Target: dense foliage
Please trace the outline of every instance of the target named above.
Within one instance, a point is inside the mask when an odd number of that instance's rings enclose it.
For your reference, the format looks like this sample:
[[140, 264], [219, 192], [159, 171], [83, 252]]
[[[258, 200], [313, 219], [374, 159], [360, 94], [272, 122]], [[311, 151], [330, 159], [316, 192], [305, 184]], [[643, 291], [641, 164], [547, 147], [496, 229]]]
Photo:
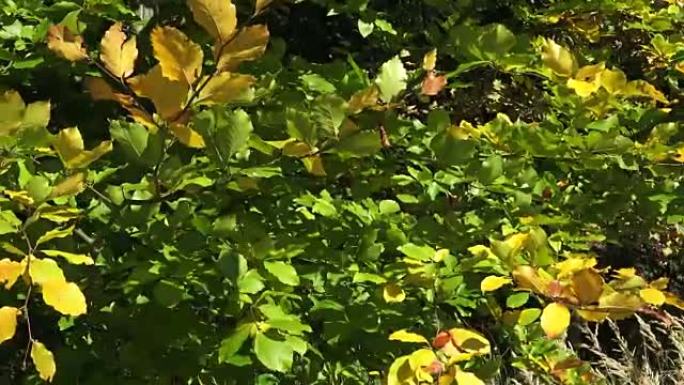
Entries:
[[228, 1], [1, 0], [0, 9], [0, 285], [0, 384], [259, 384], [404, 384], [475, 385], [507, 381], [523, 370], [541, 383], [583, 384], [601, 382], [590, 361], [572, 349], [572, 324], [627, 319], [636, 313], [667, 323], [669, 310], [683, 309], [681, 269], [684, 216], [684, 101], [684, 4], [677, 0], [395, 0]]

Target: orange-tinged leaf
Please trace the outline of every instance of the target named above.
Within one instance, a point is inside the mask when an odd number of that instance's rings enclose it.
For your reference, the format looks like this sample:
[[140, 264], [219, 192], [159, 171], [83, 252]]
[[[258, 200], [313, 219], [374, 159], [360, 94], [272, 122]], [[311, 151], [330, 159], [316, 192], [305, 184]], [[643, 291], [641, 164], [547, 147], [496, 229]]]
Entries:
[[150, 99], [154, 105], [157, 113], [160, 117], [168, 121], [172, 121], [178, 117], [184, 106], [188, 96], [189, 86], [184, 82], [170, 80], [162, 75], [162, 68], [158, 65], [150, 70], [147, 74], [139, 75], [128, 80], [132, 90], [138, 95]]
[[480, 354], [489, 354], [491, 349], [489, 341], [482, 335], [472, 330], [461, 328], [454, 328], [449, 330], [449, 333], [455, 346], [461, 350], [469, 353]]
[[428, 340], [424, 337], [420, 335], [415, 333], [409, 332], [405, 329], [401, 329], [393, 333], [389, 336], [389, 340], [391, 340], [412, 343], [422, 343], [429, 344]]
[[499, 288], [512, 282], [510, 278], [491, 275], [483, 279], [480, 284], [482, 292], [486, 292], [498, 290]]
[[485, 383], [473, 373], [464, 371], [457, 368], [455, 377], [457, 385], [485, 385]]
[[177, 29], [172, 27], [156, 27], [152, 32], [150, 36], [152, 44], [154, 56], [158, 60], [162, 76], [171, 81], [179, 81], [191, 86], [199, 76], [202, 68], [203, 54], [201, 47], [189, 39], [184, 33]]
[[421, 94], [428, 96], [432, 96], [436, 95], [443, 90], [447, 83], [446, 77], [442, 75], [437, 76], [433, 71], [429, 71], [426, 75], [422, 83], [421, 88]]
[[101, 41], [100, 50], [100, 59], [108, 70], [115, 76], [119, 78], [124, 78], [128, 77], [133, 73], [135, 61], [138, 54], [135, 35], [127, 40], [126, 34], [122, 30], [122, 24], [119, 22], [115, 22], [104, 35]]
[[40, 378], [46, 381], [51, 382], [56, 372], [56, 366], [52, 352], [46, 348], [44, 344], [36, 340], [34, 340], [32, 344], [31, 355], [32, 360], [39, 374]]
[[231, 0], [188, 0], [188, 5], [193, 15], [194, 20], [207, 31], [207, 33], [219, 43], [226, 42], [234, 34], [237, 23], [236, 9]]
[[6, 258], [0, 260], [0, 284], [4, 283], [5, 289], [10, 289], [14, 284], [18, 278], [23, 272], [26, 266], [23, 263], [12, 261]]
[[87, 55], [84, 47], [83, 46], [83, 40], [81, 36], [72, 34], [70, 30], [63, 25], [60, 24], [56, 25], [51, 25], [48, 30], [47, 39], [47, 44], [49, 49], [59, 56], [70, 61], [78, 61], [86, 59]]
[[200, 93], [198, 103], [208, 105], [227, 103], [249, 99], [249, 90], [256, 80], [253, 76], [228, 72], [223, 72], [210, 79]]
[[85, 297], [77, 285], [74, 283], [61, 280], [52, 280], [42, 284], [42, 293], [45, 303], [61, 313], [67, 315], [77, 316], [86, 313], [87, 307]]
[[406, 296], [405, 292], [400, 286], [395, 283], [391, 283], [384, 286], [383, 291], [383, 296], [384, 300], [388, 303], [397, 303], [405, 301]]
[[20, 313], [19, 309], [12, 307], [4, 306], [0, 308], [0, 343], [10, 339], [14, 336], [16, 330], [17, 322], [17, 318]]
[[180, 142], [189, 147], [194, 148], [201, 148], [205, 147], [205, 143], [202, 136], [187, 125], [180, 123], [170, 125], [170, 131]]
[[590, 304], [598, 301], [602, 293], [604, 282], [602, 277], [593, 269], [584, 269], [575, 273], [572, 277], [572, 287], [581, 304]]
[[639, 294], [642, 299], [646, 302], [652, 305], [659, 306], [663, 305], [666, 301], [666, 297], [664, 293], [658, 289], [652, 288], [646, 288], [640, 290]]
[[220, 71], [232, 71], [236, 69], [240, 63], [257, 59], [264, 53], [269, 39], [269, 32], [266, 25], [254, 25], [243, 28], [239, 31], [237, 36], [228, 43], [223, 45], [216, 45], [215, 50], [218, 57], [218, 62], [217, 66]]
[[353, 94], [349, 100], [347, 106], [350, 113], [355, 114], [360, 112], [369, 107], [377, 106], [379, 95], [379, 90], [375, 84], [370, 86]]
[[570, 324], [570, 312], [565, 305], [558, 303], [552, 303], [547, 305], [543, 311], [541, 317], [541, 327], [549, 338], [557, 338], [563, 335], [563, 334]]

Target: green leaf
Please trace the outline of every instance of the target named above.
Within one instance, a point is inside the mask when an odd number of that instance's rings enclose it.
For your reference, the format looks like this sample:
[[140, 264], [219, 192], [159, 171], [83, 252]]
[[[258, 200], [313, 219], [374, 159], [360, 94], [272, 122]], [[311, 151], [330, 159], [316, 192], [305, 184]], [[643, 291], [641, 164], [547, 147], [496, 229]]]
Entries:
[[396, 213], [401, 211], [401, 208], [397, 202], [393, 200], [382, 200], [379, 204], [379, 208], [381, 213], [384, 214], [391, 214]]
[[147, 147], [149, 134], [146, 128], [139, 124], [115, 121], [110, 124], [110, 133], [113, 139], [123, 147], [125, 151], [136, 159], [142, 157]]
[[153, 290], [153, 294], [156, 301], [161, 305], [167, 307], [173, 307], [177, 305], [183, 298], [185, 291], [182, 287], [175, 283], [171, 281], [165, 280], [161, 280], [154, 286]]
[[40, 236], [36, 242], [36, 246], [40, 245], [54, 239], [67, 237], [72, 234], [74, 230], [74, 225], [63, 229], [55, 229], [51, 230]]
[[416, 260], [426, 262], [431, 261], [436, 252], [434, 248], [425, 245], [423, 246], [416, 245], [412, 243], [408, 243], [399, 247], [398, 246], [398, 250], [408, 257]]
[[379, 74], [375, 81], [375, 82], [380, 90], [381, 98], [386, 102], [388, 102], [395, 97], [406, 88], [408, 75], [404, 66], [398, 56], [395, 56], [381, 66]]
[[247, 271], [243, 276], [239, 278], [238, 283], [238, 287], [241, 293], [254, 294], [262, 290], [264, 287], [263, 279], [260, 274], [255, 270], [254, 269]]
[[0, 235], [13, 233], [17, 232], [22, 223], [16, 216], [13, 212], [8, 210], [3, 210], [5, 211], [0, 211]]
[[252, 323], [246, 323], [237, 327], [231, 334], [221, 342], [218, 354], [219, 362], [226, 362], [237, 353], [248, 338], [251, 330], [255, 325]]
[[211, 157], [221, 164], [225, 164], [235, 155], [246, 147], [253, 129], [250, 117], [244, 110], [239, 109], [232, 111], [227, 111], [223, 108], [216, 107], [212, 109], [203, 111], [195, 117], [194, 126], [202, 136], [206, 145], [206, 149]]
[[506, 302], [506, 306], [510, 308], [517, 308], [521, 307], [526, 304], [529, 298], [529, 293], [527, 292], [519, 292], [511, 295], [507, 297]]
[[269, 369], [272, 370], [285, 373], [291, 368], [293, 361], [294, 347], [290, 345], [287, 341], [279, 341], [268, 338], [264, 333], [257, 333], [254, 342], [254, 351], [257, 357], [262, 364]]
[[280, 261], [264, 261], [264, 266], [266, 270], [274, 276], [281, 282], [287, 285], [294, 286], [299, 285], [299, 277], [294, 267], [290, 264]]

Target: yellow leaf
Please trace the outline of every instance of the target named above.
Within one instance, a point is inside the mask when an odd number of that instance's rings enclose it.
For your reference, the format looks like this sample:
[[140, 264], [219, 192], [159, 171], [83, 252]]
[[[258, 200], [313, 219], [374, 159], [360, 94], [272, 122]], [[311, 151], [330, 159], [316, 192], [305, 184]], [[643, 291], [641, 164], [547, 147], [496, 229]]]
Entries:
[[394, 283], [391, 283], [384, 286], [383, 291], [383, 296], [384, 300], [388, 303], [399, 303], [404, 301], [406, 297], [404, 290], [398, 285]]
[[67, 196], [75, 195], [81, 192], [85, 189], [85, 182], [86, 174], [82, 172], [79, 172], [68, 177], [53, 187], [51, 192], [49, 196], [50, 199]]
[[302, 162], [309, 173], [313, 175], [322, 177], [327, 175], [323, 165], [322, 159], [320, 155], [312, 155], [302, 159]]
[[636, 269], [634, 268], [621, 268], [616, 270], [616, 277], [622, 279], [628, 279], [634, 277], [636, 274]]
[[10, 339], [14, 336], [16, 330], [17, 322], [17, 318], [20, 313], [19, 309], [12, 307], [4, 306], [0, 308], [0, 343]]
[[665, 277], [661, 277], [651, 282], [650, 285], [652, 288], [660, 290], [666, 290], [669, 283], [669, 278]]
[[163, 76], [161, 66], [156, 64], [148, 73], [134, 77], [128, 81], [132, 89], [137, 95], [150, 99], [154, 105], [157, 113], [162, 118], [168, 121], [172, 121], [178, 117], [184, 106], [188, 96], [189, 87], [185, 82], [171, 80]]
[[194, 20], [207, 31], [207, 33], [219, 43], [226, 42], [234, 34], [237, 23], [236, 10], [234, 4], [229, 0], [188, 0], [188, 5], [193, 15]]
[[643, 306], [643, 301], [639, 295], [619, 292], [604, 292], [599, 300], [597, 311], [602, 311], [609, 312], [610, 318], [615, 320], [624, 319], [632, 316], [637, 310]]
[[572, 89], [581, 97], [587, 97], [591, 95], [597, 91], [600, 87], [600, 83], [595, 81], [589, 82], [570, 78], [567, 82], [567, 86]]
[[409, 364], [414, 371], [417, 369], [429, 366], [437, 359], [436, 354], [430, 349], [420, 349], [413, 352], [409, 357]]
[[133, 105], [133, 99], [128, 95], [115, 92], [109, 84], [103, 78], [90, 76], [92, 77], [86, 77], [84, 81], [85, 87], [90, 94], [93, 100], [108, 100], [115, 101], [123, 105]]
[[222, 45], [216, 45], [215, 51], [218, 58], [218, 62], [217, 66], [220, 71], [232, 71], [236, 69], [241, 62], [254, 60], [261, 56], [265, 51], [269, 38], [269, 32], [266, 25], [255, 25], [241, 29], [238, 33], [229, 43]]
[[684, 73], [684, 61], [681, 61], [675, 65], [675, 69], [681, 73]]
[[554, 41], [550, 39], [546, 39], [542, 46], [542, 60], [546, 66], [559, 76], [568, 77], [572, 76], [577, 67], [577, 63], [573, 54], [566, 48], [558, 44]]
[[680, 309], [680, 310], [684, 310], [684, 301], [677, 296], [671, 293], [665, 293], [666, 299], [666, 303], [670, 305], [674, 306]]
[[82, 254], [78, 254], [57, 250], [39, 250], [44, 254], [50, 257], [60, 257], [65, 259], [69, 263], [78, 265], [82, 264], [87, 265], [93, 265], [94, 263], [93, 259], [90, 256]]
[[563, 261], [557, 263], [553, 266], [558, 270], [557, 276], [559, 279], [571, 276], [576, 272], [584, 269], [588, 269], [592, 268], [597, 265], [597, 260], [595, 258], [571, 257]]
[[579, 309], [576, 311], [579, 316], [584, 319], [591, 322], [599, 322], [603, 321], [607, 318], [609, 314], [608, 312], [597, 311], [591, 310]]
[[31, 356], [33, 362], [39, 374], [40, 378], [46, 381], [51, 382], [56, 372], [56, 366], [52, 352], [46, 348], [44, 344], [36, 340], [34, 340], [32, 345]]
[[17, 91], [12, 90], [8, 90], [0, 94], [0, 136], [10, 135], [21, 126], [25, 112], [26, 106], [21, 96]]
[[133, 73], [135, 61], [138, 54], [135, 35], [126, 41], [126, 35], [122, 30], [122, 24], [119, 22], [115, 22], [104, 35], [101, 41], [100, 50], [100, 58], [108, 70], [115, 76], [119, 78], [124, 78], [128, 77]]
[[652, 305], [659, 306], [665, 303], [666, 299], [665, 294], [661, 291], [657, 289], [653, 288], [646, 288], [640, 290], [639, 294], [642, 299], [646, 302]]
[[467, 352], [481, 355], [490, 353], [491, 350], [489, 341], [482, 335], [472, 330], [461, 328], [454, 328], [449, 330], [449, 332], [455, 345], [461, 350]]
[[84, 143], [78, 128], [72, 127], [60, 131], [55, 137], [53, 141], [53, 146], [67, 168], [84, 168], [104, 155], [112, 150], [112, 145], [111, 141], [104, 141], [91, 150], [84, 150]]
[[78, 61], [86, 59], [87, 55], [83, 45], [83, 41], [81, 36], [72, 34], [70, 30], [63, 25], [51, 25], [48, 30], [47, 39], [47, 44], [49, 49], [59, 56], [70, 61]]
[[42, 289], [43, 298], [46, 304], [52, 307], [62, 314], [76, 316], [86, 313], [87, 307], [85, 298], [78, 286], [74, 283], [68, 282], [61, 280], [51, 280], [41, 285]]
[[549, 338], [557, 338], [563, 335], [563, 334], [570, 324], [570, 312], [565, 305], [557, 303], [548, 304], [543, 311], [541, 317], [541, 327]]
[[455, 377], [457, 385], [485, 385], [485, 383], [473, 373], [464, 371], [457, 369]]
[[531, 290], [537, 293], [546, 294], [548, 287], [552, 280], [540, 275], [535, 269], [530, 266], [524, 265], [520, 265], [515, 268], [512, 275], [519, 288]]
[[575, 273], [572, 277], [572, 287], [581, 304], [585, 305], [597, 302], [602, 293], [604, 282], [602, 277], [594, 269], [584, 269]]
[[403, 385], [414, 384], [413, 379], [414, 373], [411, 369], [409, 362], [409, 356], [403, 356], [396, 358], [388, 370], [387, 385]]
[[235, 102], [249, 99], [249, 91], [251, 86], [256, 80], [253, 76], [228, 72], [223, 72], [210, 79], [200, 93], [198, 103], [209, 105]]
[[627, 84], [627, 79], [625, 73], [618, 69], [611, 70], [607, 69], [602, 72], [600, 78], [601, 84], [605, 90], [612, 94], [616, 94], [621, 92], [625, 88]]
[[66, 280], [62, 270], [54, 260], [46, 258], [42, 259], [31, 257], [29, 272], [31, 279], [34, 284], [42, 285], [52, 281], [65, 282]]
[[170, 126], [170, 131], [180, 142], [189, 147], [194, 148], [201, 148], [205, 147], [205, 143], [203, 137], [198, 133], [192, 129], [188, 126], [184, 124], [177, 123]]
[[370, 86], [353, 94], [349, 100], [348, 105], [348, 109], [350, 113], [355, 114], [360, 112], [369, 107], [377, 106], [379, 95], [379, 88], [374, 84]]
[[53, 222], [61, 224], [68, 222], [79, 217], [80, 211], [79, 209], [75, 208], [60, 206], [44, 206], [39, 209], [40, 218], [46, 219]]
[[200, 46], [189, 39], [184, 33], [177, 29], [172, 27], [156, 27], [152, 32], [150, 36], [153, 48], [154, 57], [159, 61], [161, 72], [164, 77], [172, 81], [180, 81], [188, 85], [192, 85], [199, 76], [202, 68], [203, 53]]
[[412, 343], [424, 343], [429, 344], [428, 340], [424, 337], [418, 334], [409, 332], [404, 329], [396, 331], [389, 336], [389, 340], [391, 340]]
[[674, 161], [678, 162], [679, 163], [684, 163], [684, 145], [676, 150], [672, 157]]
[[430, 51], [424, 55], [422, 64], [422, 68], [426, 71], [431, 71], [435, 69], [437, 57], [437, 49], [435, 48]]
[[492, 275], [487, 277], [482, 280], [480, 285], [481, 287], [481, 291], [484, 292], [494, 291], [498, 289], [507, 284], [511, 283], [511, 279], [507, 277], [501, 277]]
[[25, 264], [18, 262], [12, 261], [6, 258], [0, 260], [0, 284], [3, 283], [5, 284], [5, 289], [10, 289], [19, 277], [23, 272], [25, 268]]
[[36, 246], [47, 242], [53, 239], [64, 238], [72, 234], [74, 229], [73, 224], [72, 226], [60, 229], [60, 228], [53, 229], [48, 231], [39, 237], [36, 242]]
[[581, 81], [590, 82], [597, 80], [605, 69], [605, 64], [606, 63], [602, 62], [597, 64], [589, 65], [584, 66], [578, 70], [574, 77], [576, 79]]
[[273, 0], [256, 0], [255, 3], [255, 10], [254, 14], [256, 15], [260, 13], [267, 7], [271, 4]]
[[643, 80], [635, 80], [629, 82], [624, 89], [623, 93], [627, 96], [642, 96], [651, 98], [654, 101], [660, 102], [664, 104], [668, 104], [669, 102], [663, 93], [657, 89], [651, 84]]

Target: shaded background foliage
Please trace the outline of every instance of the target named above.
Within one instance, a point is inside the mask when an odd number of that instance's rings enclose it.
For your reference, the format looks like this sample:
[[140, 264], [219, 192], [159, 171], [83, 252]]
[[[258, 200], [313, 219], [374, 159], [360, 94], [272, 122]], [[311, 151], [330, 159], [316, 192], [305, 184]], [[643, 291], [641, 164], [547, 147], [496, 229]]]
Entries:
[[[449, 1], [445, 0], [339, 1], [276, 2], [254, 21], [267, 24], [272, 36], [265, 57], [242, 67], [259, 78], [255, 100], [240, 106], [250, 115], [254, 136], [267, 141], [289, 139], [288, 122], [308, 120], [322, 132], [339, 130], [335, 115], [353, 116], [330, 101], [346, 101], [382, 74], [381, 66], [397, 54], [409, 74], [407, 87], [388, 109], [353, 114], [366, 140], [342, 146], [332, 135], [317, 138], [327, 176], [312, 176], [297, 158], [283, 156], [279, 151], [259, 151], [256, 140], [231, 157], [228, 167], [175, 141], [157, 168], [169, 196], [161, 201], [147, 195], [155, 162], [129, 156], [117, 140], [114, 151], [91, 166], [90, 186], [70, 202], [85, 212], [76, 225], [81, 233], [57, 242], [64, 249], [89, 253], [98, 262], [93, 267], [65, 266], [66, 275], [77, 281], [88, 299], [89, 314], [76, 318], [60, 317], [36, 299], [31, 321], [37, 338], [53, 349], [59, 368], [54, 384], [381, 384], [393, 359], [411, 349], [386, 340], [391, 331], [408, 327], [429, 336], [458, 324], [481, 331], [493, 344], [493, 355], [475, 362], [472, 369], [489, 380], [520, 370], [533, 372], [542, 381], [556, 381], [532, 362], [565, 349], [544, 337], [538, 323], [511, 332], [497, 316], [507, 295], [484, 296], [479, 285], [489, 266], [470, 269], [469, 247], [528, 229], [530, 219], [563, 251], [596, 253], [602, 266], [625, 267], [636, 265], [648, 278], [671, 277], [674, 290], [681, 291], [683, 197], [682, 162], [673, 155], [684, 139], [680, 124], [683, 71], [674, 67], [684, 59], [681, 31], [684, 9], [675, 1]], [[49, 132], [78, 125], [88, 148], [111, 137], [112, 126], [130, 127], [116, 103], [93, 101], [83, 87], [83, 77], [97, 73], [85, 63], [70, 63], [54, 56], [44, 44], [48, 25], [61, 22], [81, 31], [87, 46], [94, 49], [112, 21], [123, 21], [138, 38], [140, 73], [154, 65], [148, 34], [158, 24], [178, 26], [199, 44], [209, 41], [182, 1], [136, 2], [93, 0], [81, 2], [2, 1], [0, 58], [3, 88], [18, 90], [26, 102], [52, 100]], [[668, 104], [649, 98], [611, 100], [613, 109], [597, 112], [540, 63], [538, 36], [550, 38], [570, 49], [583, 65], [601, 62], [624, 71], [628, 80], [645, 79], [661, 91]], [[295, 353], [292, 369], [279, 373], [264, 366], [250, 342], [231, 350], [225, 343], [245, 321], [275, 323], [260, 306], [267, 303], [288, 314], [280, 336], [295, 336], [308, 342], [306, 354]], [[409, 244], [450, 249], [451, 260], [435, 270], [433, 282], [404, 282], [401, 247]], [[25, 330], [19, 327], [16, 337], [0, 346], [0, 384], [38, 384], [37, 376], [24, 368]], [[478, 138], [454, 144], [433, 139], [465, 121], [495, 133], [508, 149]], [[437, 47], [437, 71], [448, 76], [448, 85], [435, 96], [420, 94], [423, 55]], [[402, 282], [407, 298], [399, 303], [384, 300], [380, 282]], [[284, 272], [266, 268], [263, 261], [284, 261], [296, 269], [296, 285], [283, 281]], [[633, 144], [645, 142], [662, 131], [658, 157], [643, 153]], [[37, 159], [29, 173], [58, 173], [58, 161]], [[15, 166], [1, 176], [0, 187], [15, 189], [19, 172]], [[244, 0], [236, 3], [241, 20], [250, 17], [254, 4]], [[0, 304], [16, 302], [17, 292], [1, 291]], [[13, 210], [9, 202], [1, 201], [2, 210]], [[210, 112], [234, 111], [232, 106]], [[530, 306], [544, 304], [532, 297]], [[583, 383], [578, 376], [567, 383]]]

